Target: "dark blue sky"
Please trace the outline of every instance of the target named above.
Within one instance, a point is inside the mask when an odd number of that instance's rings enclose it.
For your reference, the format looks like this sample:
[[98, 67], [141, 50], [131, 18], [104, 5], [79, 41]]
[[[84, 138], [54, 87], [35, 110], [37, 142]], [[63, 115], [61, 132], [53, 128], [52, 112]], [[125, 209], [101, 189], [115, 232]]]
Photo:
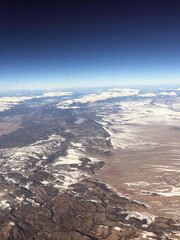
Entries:
[[5, 0], [0, 2], [0, 75], [1, 89], [30, 88], [47, 88], [81, 86], [88, 86], [138, 84], [155, 84], [160, 83], [164, 84], [175, 83], [180, 83], [180, 0], [126, 0], [122, 1], [118, 0], [81, 0], [83, 1], [73, 0], [56, 1], [51, 0], [11, 1]]

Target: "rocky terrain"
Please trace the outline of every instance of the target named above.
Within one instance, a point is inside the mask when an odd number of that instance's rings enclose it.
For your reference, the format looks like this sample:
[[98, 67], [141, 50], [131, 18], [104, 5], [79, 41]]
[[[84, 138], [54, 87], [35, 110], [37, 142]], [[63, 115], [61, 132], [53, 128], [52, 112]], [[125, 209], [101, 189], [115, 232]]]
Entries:
[[[6, 104], [2, 101], [4, 105], [0, 114], [0, 231], [0, 240], [56, 240], [107, 239], [111, 240], [124, 239], [180, 239], [180, 222], [178, 212], [174, 211], [180, 207], [179, 182], [179, 161], [177, 149], [179, 142], [179, 122], [180, 114], [178, 90], [162, 92], [161, 90], [150, 93], [137, 90], [125, 90], [116, 89], [86, 95], [68, 92], [62, 93], [48, 93], [18, 100], [16, 104], [11, 104], [10, 98]], [[164, 143], [152, 130], [156, 132], [161, 124], [162, 129], [169, 129], [172, 141], [167, 142], [168, 137], [163, 135]], [[152, 162], [153, 156], [150, 151], [156, 155], [159, 148], [169, 154], [168, 162], [159, 154], [158, 159], [166, 162]], [[143, 160], [139, 152], [144, 153], [147, 158]], [[167, 208], [162, 205], [166, 199]], [[163, 175], [163, 184], [161, 179], [157, 179]], [[169, 193], [171, 198], [168, 203]], [[151, 133], [147, 133], [149, 128]]]

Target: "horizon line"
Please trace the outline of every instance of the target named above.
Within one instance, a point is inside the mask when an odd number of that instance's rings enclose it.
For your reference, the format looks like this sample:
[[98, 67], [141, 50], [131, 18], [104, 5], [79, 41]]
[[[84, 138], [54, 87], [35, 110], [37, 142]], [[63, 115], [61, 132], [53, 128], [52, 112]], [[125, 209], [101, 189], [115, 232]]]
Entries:
[[17, 88], [9, 89], [7, 88], [0, 90], [0, 92], [4, 92], [21, 91], [52, 91], [72, 89], [80, 89], [103, 88], [121, 87], [122, 88], [131, 87], [135, 88], [142, 87], [166, 87], [180, 86], [180, 83], [164, 83], [150, 84], [144, 83], [146, 84], [140, 83], [137, 84], [121, 84], [105, 85], [101, 85], [81, 86], [63, 87], [57, 87], [37, 88], [39, 87], [35, 88]]

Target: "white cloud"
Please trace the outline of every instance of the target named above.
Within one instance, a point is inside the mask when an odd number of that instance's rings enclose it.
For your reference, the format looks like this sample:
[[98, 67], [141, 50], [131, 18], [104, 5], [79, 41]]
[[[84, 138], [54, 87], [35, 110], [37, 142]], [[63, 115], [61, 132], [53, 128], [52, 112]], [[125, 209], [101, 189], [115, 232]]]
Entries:
[[0, 111], [4, 111], [9, 109], [15, 105], [19, 104], [18, 103], [23, 101], [32, 99], [34, 97], [27, 97], [23, 96], [25, 97], [4, 97], [0, 98]]
[[162, 92], [158, 95], [162, 95], [167, 96], [165, 95], [169, 96], [167, 95], [172, 96], [176, 96], [176, 92]]
[[155, 97], [157, 95], [153, 93], [146, 93], [144, 94], [139, 94], [139, 96], [144, 97]]
[[67, 95], [71, 95], [73, 93], [71, 92], [48, 92], [46, 93], [45, 93], [41, 96], [39, 97], [54, 97]]
[[109, 89], [109, 91], [117, 91], [125, 94], [128, 93], [128, 94], [132, 92], [133, 93], [137, 93], [138, 95], [139, 91], [138, 89], [130, 89], [122, 88], [124, 89], [118, 88], [112, 88], [114, 89]]
[[70, 100], [67, 100], [62, 102], [58, 104], [57, 105], [58, 108], [64, 109], [71, 108], [71, 106], [70, 105], [74, 103], [90, 103], [102, 100], [107, 100], [105, 99], [120, 97], [138, 95], [139, 91], [140, 90], [132, 89], [122, 89], [121, 92], [111, 92], [113, 91], [108, 92], [104, 92], [100, 94], [91, 94], [83, 96], [83, 97]]
[[15, 105], [17, 105], [21, 102], [28, 100], [34, 99], [37, 98], [52, 97], [61, 96], [70, 95], [73, 93], [71, 92], [48, 92], [41, 95], [37, 96], [32, 96], [26, 97], [28, 96], [14, 97], [1, 97], [0, 100], [0, 112], [10, 109]]

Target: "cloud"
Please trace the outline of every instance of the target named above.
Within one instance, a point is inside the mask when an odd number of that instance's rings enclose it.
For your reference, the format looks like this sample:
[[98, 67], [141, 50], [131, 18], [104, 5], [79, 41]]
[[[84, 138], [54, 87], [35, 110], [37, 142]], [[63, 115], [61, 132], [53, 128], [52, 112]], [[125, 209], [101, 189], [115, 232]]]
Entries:
[[19, 104], [21, 102], [37, 98], [55, 97], [60, 96], [70, 95], [73, 93], [71, 92], [48, 92], [41, 95], [37, 96], [28, 96], [30, 97], [25, 96], [17, 97], [4, 97], [0, 98], [0, 112], [10, 109], [14, 106]]
[[18, 103], [23, 101], [32, 99], [34, 97], [27, 97], [23, 96], [25, 97], [4, 97], [0, 98], [0, 111], [4, 111], [9, 109], [15, 105], [19, 104]]
[[129, 96], [138, 95], [139, 91], [140, 90], [132, 89], [122, 89], [117, 91], [121, 91], [119, 92], [111, 92], [113, 91], [108, 92], [104, 92], [100, 94], [91, 94], [83, 96], [83, 97], [70, 100], [63, 101], [56, 106], [61, 109], [73, 108], [69, 105], [71, 105], [75, 103], [90, 103], [98, 101], [105, 100], [111, 98], [122, 97]]
[[140, 97], [155, 97], [157, 95], [153, 93], [146, 93], [144, 94], [139, 94]]
[[165, 95], [169, 96], [167, 95], [172, 96], [176, 96], [176, 92], [162, 92], [158, 95], [162, 95], [167, 96]]
[[39, 97], [55, 97], [67, 95], [71, 95], [73, 93], [71, 92], [48, 92], [46, 93], [45, 93], [41, 96]]

